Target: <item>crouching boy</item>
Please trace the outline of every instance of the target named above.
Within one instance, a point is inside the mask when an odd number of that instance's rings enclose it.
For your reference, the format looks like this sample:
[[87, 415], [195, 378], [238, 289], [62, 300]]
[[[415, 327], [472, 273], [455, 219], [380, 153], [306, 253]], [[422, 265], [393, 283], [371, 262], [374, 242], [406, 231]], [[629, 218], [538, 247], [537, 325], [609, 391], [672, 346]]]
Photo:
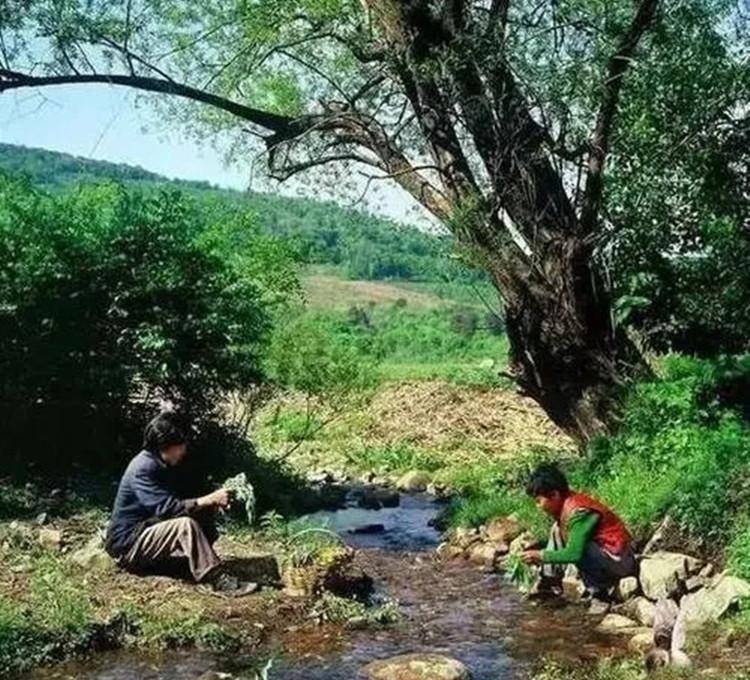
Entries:
[[570, 489], [565, 475], [554, 465], [543, 464], [533, 472], [527, 486], [527, 493], [535, 499], [537, 507], [555, 519], [547, 550], [528, 550], [522, 555], [526, 564], [542, 564], [542, 589], [560, 589], [565, 565], [573, 564], [577, 567], [591, 601], [590, 613], [599, 614], [608, 611], [612, 591], [621, 578], [637, 575], [637, 564], [632, 547], [632, 539], [624, 523], [614, 512], [599, 501]]

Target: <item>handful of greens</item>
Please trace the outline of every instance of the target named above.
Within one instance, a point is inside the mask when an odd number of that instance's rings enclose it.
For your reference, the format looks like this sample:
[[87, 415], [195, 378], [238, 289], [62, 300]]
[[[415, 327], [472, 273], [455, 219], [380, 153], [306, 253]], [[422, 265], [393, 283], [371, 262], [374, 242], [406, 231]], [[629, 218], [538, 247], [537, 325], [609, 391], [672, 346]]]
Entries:
[[226, 489], [231, 492], [232, 500], [241, 502], [244, 506], [245, 511], [247, 516], [248, 524], [252, 524], [256, 505], [256, 498], [253, 486], [248, 481], [244, 472], [228, 479], [223, 483], [222, 488]]
[[520, 553], [510, 553], [506, 559], [505, 568], [506, 574], [506, 578], [518, 588], [522, 593], [528, 593], [533, 585], [535, 578], [534, 570], [524, 562]]

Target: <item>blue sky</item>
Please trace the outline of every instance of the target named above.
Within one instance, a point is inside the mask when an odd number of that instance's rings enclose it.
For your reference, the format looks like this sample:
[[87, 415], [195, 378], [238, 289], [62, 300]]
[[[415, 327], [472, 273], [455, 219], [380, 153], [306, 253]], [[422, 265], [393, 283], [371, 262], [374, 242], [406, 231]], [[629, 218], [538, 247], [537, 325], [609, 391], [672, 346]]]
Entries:
[[166, 128], [142, 106], [135, 107], [135, 94], [127, 89], [104, 86], [91, 85], [87, 86], [64, 86], [36, 91], [26, 90], [11, 91], [0, 96], [0, 141], [65, 152], [92, 158], [134, 164], [167, 176], [191, 179], [204, 179], [223, 186], [244, 188], [247, 179], [240, 168], [227, 168], [218, 153], [209, 147], [203, 148], [182, 136], [179, 130]]
[[[249, 167], [236, 166], [227, 167], [220, 152], [207, 145], [200, 145], [176, 126], [161, 123], [142, 101], [136, 107], [136, 93], [128, 89], [102, 85], [86, 85], [10, 91], [0, 95], [0, 141], [70, 153], [75, 155], [135, 165], [172, 178], [205, 180], [221, 186], [243, 189], [248, 185]], [[402, 221], [423, 222], [415, 211], [413, 202], [398, 188], [385, 186], [381, 182], [378, 193], [372, 193], [362, 207]], [[337, 196], [326, 196], [319, 185], [308, 186], [309, 180], [283, 186], [283, 193], [312, 195], [336, 200]], [[353, 191], [352, 202], [358, 198], [361, 189]], [[339, 202], [346, 205], [348, 201], [339, 198]], [[253, 188], [268, 189], [267, 185]]]

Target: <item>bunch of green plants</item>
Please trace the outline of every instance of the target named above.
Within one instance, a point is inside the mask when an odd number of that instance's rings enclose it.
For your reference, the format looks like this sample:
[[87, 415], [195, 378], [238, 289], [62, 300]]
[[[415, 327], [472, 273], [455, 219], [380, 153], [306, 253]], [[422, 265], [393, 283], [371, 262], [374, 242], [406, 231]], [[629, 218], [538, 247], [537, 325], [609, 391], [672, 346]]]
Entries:
[[270, 511], [260, 518], [260, 529], [266, 538], [278, 544], [280, 548], [282, 562], [285, 566], [294, 567], [308, 566], [319, 561], [325, 561], [329, 555], [334, 556], [339, 554], [343, 548], [343, 543], [340, 537], [324, 522], [306, 518], [287, 520], [277, 512]]
[[322, 596], [317, 600], [309, 616], [321, 623], [325, 622], [347, 624], [378, 625], [391, 624], [399, 621], [401, 617], [398, 602], [390, 600], [371, 606], [357, 600], [341, 597], [329, 592], [324, 592]]
[[523, 593], [528, 593], [534, 584], [535, 576], [533, 569], [523, 561], [520, 553], [512, 552], [506, 558], [504, 569], [506, 579], [517, 587]]

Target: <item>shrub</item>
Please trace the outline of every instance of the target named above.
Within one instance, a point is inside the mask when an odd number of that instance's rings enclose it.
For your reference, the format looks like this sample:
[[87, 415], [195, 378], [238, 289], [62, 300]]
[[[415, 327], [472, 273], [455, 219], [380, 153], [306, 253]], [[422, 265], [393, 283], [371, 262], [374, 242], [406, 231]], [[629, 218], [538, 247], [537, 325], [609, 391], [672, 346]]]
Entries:
[[28, 465], [29, 461], [55, 461], [56, 475], [75, 462], [103, 467], [119, 465], [120, 457], [137, 445], [143, 422], [153, 413], [156, 397], [171, 401], [199, 420], [212, 417], [224, 391], [249, 386], [260, 374], [259, 356], [270, 321], [264, 298], [264, 285], [252, 271], [244, 275], [236, 262], [225, 262], [215, 250], [216, 238], [201, 242], [214, 217], [174, 192], [143, 195], [114, 185], [86, 187], [68, 194], [51, 196], [34, 190], [28, 183], [0, 177], [0, 343], [4, 349], [0, 358], [0, 434], [6, 459]]

